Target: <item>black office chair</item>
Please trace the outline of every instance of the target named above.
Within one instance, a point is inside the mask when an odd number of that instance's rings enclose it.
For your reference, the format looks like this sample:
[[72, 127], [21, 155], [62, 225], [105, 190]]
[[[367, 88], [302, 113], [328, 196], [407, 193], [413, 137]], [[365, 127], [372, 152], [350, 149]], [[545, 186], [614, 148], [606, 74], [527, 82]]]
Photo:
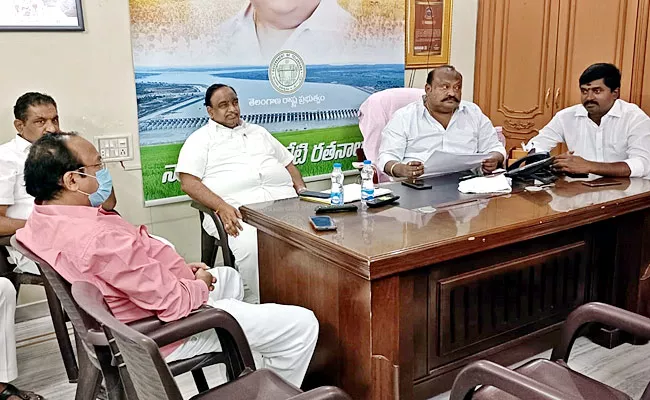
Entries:
[[[195, 200], [191, 202], [191, 206], [199, 211], [199, 215], [201, 224], [201, 261], [211, 268], [214, 267], [219, 248], [221, 247], [223, 258], [224, 266], [228, 266], [236, 269], [234, 256], [229, 247], [228, 240], [228, 235], [218, 214], [213, 210], [201, 203]], [[203, 223], [205, 215], [209, 215], [212, 219], [216, 227], [219, 238], [216, 238], [208, 234], [203, 228]]]

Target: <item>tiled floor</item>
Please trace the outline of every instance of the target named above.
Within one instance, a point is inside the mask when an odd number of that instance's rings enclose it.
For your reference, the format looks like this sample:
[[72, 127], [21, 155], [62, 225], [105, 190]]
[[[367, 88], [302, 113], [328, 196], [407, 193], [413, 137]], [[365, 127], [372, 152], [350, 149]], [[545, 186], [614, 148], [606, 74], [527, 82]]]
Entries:
[[[35, 391], [49, 400], [65, 400], [74, 399], [76, 385], [68, 383], [62, 363], [49, 317], [45, 317], [17, 324], [17, 340], [19, 371], [20, 377], [13, 383], [18, 387]], [[586, 339], [581, 338], [576, 341], [569, 364], [574, 369], [606, 383], [630, 395], [635, 399], [639, 399], [650, 379], [650, 345], [640, 346], [622, 345], [613, 350], [608, 350], [595, 345]], [[190, 373], [176, 378], [185, 398], [195, 395], [196, 391]], [[211, 386], [217, 385], [224, 375], [218, 367], [206, 368], [206, 375]], [[448, 400], [448, 393], [434, 397], [434, 400]], [[536, 357], [550, 357], [550, 350]]]

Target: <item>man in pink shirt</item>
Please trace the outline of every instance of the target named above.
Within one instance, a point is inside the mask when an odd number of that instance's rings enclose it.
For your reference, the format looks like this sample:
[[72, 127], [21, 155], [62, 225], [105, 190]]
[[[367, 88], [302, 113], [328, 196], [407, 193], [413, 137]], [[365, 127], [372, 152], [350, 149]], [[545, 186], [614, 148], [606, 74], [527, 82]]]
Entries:
[[[27, 193], [35, 197], [35, 207], [24, 228], [18, 230], [16, 234], [18, 240], [49, 263], [69, 282], [86, 281], [94, 284], [101, 290], [114, 315], [124, 323], [154, 315], [164, 321], [173, 321], [184, 317], [204, 303], [227, 311], [239, 322], [248, 339], [259, 367], [270, 368], [295, 385], [300, 386], [316, 344], [318, 333], [318, 322], [311, 311], [299, 307], [274, 304], [255, 305], [243, 302], [243, 286], [239, 274], [232, 268], [209, 268], [200, 263], [188, 264], [172, 248], [149, 236], [145, 226], [134, 227], [115, 213], [92, 205], [98, 194], [110, 192], [110, 176], [97, 151], [91, 143], [76, 134], [62, 133], [56, 135], [46, 135], [33, 144], [25, 164], [25, 181]], [[221, 350], [216, 333], [212, 330], [192, 336], [185, 341], [162, 348], [161, 352], [168, 362]]]

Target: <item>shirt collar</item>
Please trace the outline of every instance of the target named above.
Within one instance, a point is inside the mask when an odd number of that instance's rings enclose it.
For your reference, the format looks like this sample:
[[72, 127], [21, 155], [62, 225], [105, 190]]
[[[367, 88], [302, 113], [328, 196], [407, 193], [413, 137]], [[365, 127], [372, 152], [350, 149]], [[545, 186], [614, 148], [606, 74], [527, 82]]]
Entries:
[[219, 131], [231, 133], [238, 132], [244, 130], [246, 130], [248, 126], [248, 123], [242, 119], [240, 119], [240, 125], [239, 125], [234, 128], [230, 128], [218, 123], [215, 121], [211, 119], [209, 119], [208, 123], [211, 129], [212, 129], [217, 132], [221, 132]]
[[105, 211], [100, 207], [70, 205], [43, 205], [35, 201], [33, 213], [38, 215], [53, 216], [59, 216], [85, 219], [86, 218], [93, 218], [102, 215], [115, 214], [112, 212]]
[[27, 152], [31, 146], [31, 143], [19, 135], [16, 135], [15, 144], [18, 151], [23, 153], [27, 153]]
[[[607, 116], [619, 118], [622, 116], [622, 108], [621, 99], [616, 99], [613, 105], [607, 113], [603, 117]], [[586, 108], [582, 104], [576, 108], [575, 116], [580, 117], [588, 117], [588, 112]]]
[[[319, 4], [310, 17], [304, 21], [296, 28], [296, 32], [301, 32], [310, 29], [315, 29], [317, 28], [322, 29], [327, 26], [326, 23], [331, 22], [331, 18], [328, 17], [336, 14], [338, 7], [336, 0], [321, 0]], [[253, 12], [253, 6], [250, 2], [242, 11], [236, 15], [235, 19], [239, 25], [245, 23], [251, 25], [255, 30]]]

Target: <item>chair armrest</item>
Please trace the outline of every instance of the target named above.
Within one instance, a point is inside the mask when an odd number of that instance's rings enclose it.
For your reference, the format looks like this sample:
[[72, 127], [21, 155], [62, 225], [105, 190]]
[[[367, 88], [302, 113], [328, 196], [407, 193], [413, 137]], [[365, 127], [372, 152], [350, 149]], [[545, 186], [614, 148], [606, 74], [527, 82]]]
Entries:
[[345, 392], [340, 389], [336, 387], [330, 386], [323, 386], [300, 394], [292, 397], [287, 400], [352, 400]]
[[191, 206], [199, 211], [207, 214], [210, 215], [214, 213], [214, 211], [203, 204], [199, 202], [193, 200], [192, 202], [191, 200]]
[[10, 240], [12, 235], [2, 235], [4, 236], [0, 236], [0, 246], [10, 246]]
[[568, 362], [570, 352], [579, 330], [586, 324], [595, 322], [604, 324], [634, 335], [646, 338], [650, 338], [650, 319], [641, 315], [607, 304], [596, 302], [591, 302], [579, 307], [571, 313], [569, 315], [561, 328], [560, 336], [560, 342], [554, 347], [551, 357], [551, 361], [556, 361], [561, 359]]
[[554, 388], [514, 371], [489, 361], [481, 360], [472, 363], [463, 368], [456, 378], [453, 385], [449, 400], [459, 400], [472, 399], [467, 395], [473, 392], [477, 385], [493, 386], [514, 396], [521, 399], [532, 400], [580, 400], [572, 395], [561, 392]]
[[199, 312], [195, 312], [182, 319], [163, 324], [158, 328], [152, 331], [145, 333], [160, 347], [188, 338], [192, 335], [212, 329], [215, 329], [224, 348], [226, 347], [226, 342], [230, 341], [238, 350], [244, 363], [244, 367], [250, 367], [255, 371], [255, 365], [248, 341], [241, 327], [235, 319], [229, 314], [222, 310], [214, 308], [209, 308]]

